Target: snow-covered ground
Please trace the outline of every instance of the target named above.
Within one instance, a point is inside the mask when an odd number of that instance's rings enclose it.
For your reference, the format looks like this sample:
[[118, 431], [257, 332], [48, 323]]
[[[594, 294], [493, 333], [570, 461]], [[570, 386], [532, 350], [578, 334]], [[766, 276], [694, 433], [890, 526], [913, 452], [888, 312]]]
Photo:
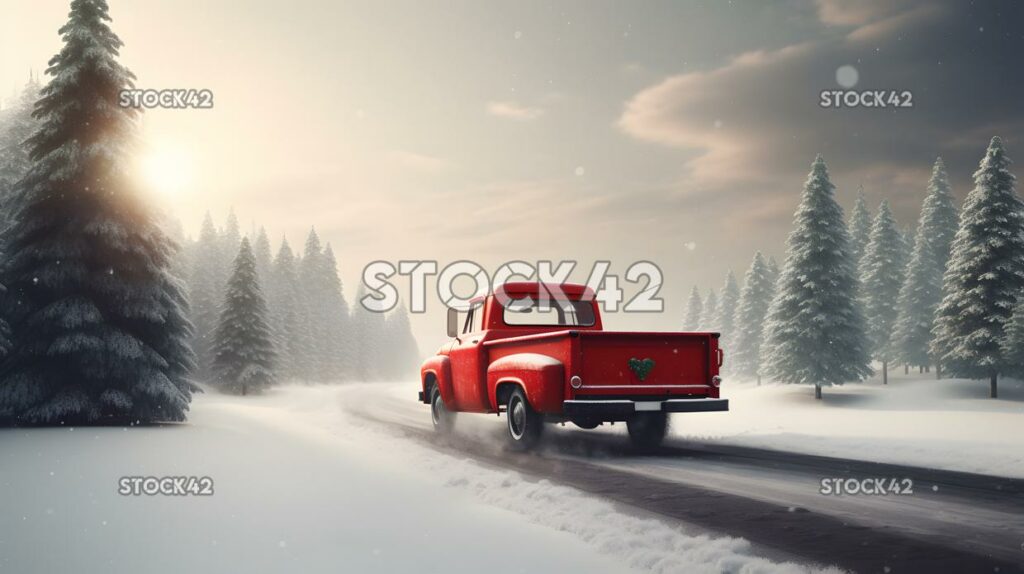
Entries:
[[677, 436], [781, 450], [1024, 478], [1024, 383], [1007, 379], [1000, 382], [1000, 399], [990, 399], [988, 382], [951, 379], [938, 381], [933, 374], [905, 374], [900, 370], [890, 373], [889, 384], [883, 386], [877, 377], [867, 382], [823, 389], [823, 400], [815, 401], [812, 387], [731, 382], [728, 378], [723, 385], [723, 396], [730, 398], [730, 412], [675, 416], [672, 433]]
[[[0, 571], [21, 572], [389, 572], [624, 572], [804, 572], [808, 568], [793, 564], [776, 564], [753, 555], [752, 545], [741, 539], [703, 535], [654, 519], [626, 513], [609, 503], [566, 488], [439, 453], [352, 418], [343, 407], [344, 394], [336, 387], [285, 387], [262, 397], [199, 396], [189, 424], [146, 428], [4, 429], [0, 438]], [[120, 476], [210, 476], [216, 492], [210, 497], [122, 496], [116, 493]]]

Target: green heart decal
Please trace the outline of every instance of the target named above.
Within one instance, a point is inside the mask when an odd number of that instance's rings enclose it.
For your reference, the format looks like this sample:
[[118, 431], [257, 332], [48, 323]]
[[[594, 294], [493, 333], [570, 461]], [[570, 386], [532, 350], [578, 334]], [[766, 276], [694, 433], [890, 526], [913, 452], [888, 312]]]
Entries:
[[629, 367], [641, 382], [645, 380], [649, 374], [653, 369], [655, 365], [655, 361], [649, 358], [642, 359], [642, 360], [635, 358], [631, 358], [628, 362]]

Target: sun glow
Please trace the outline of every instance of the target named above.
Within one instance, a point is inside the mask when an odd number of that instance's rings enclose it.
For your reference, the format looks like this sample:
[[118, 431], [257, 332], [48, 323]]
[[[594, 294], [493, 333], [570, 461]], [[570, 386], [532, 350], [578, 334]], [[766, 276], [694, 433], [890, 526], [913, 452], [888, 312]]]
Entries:
[[140, 174], [146, 186], [154, 192], [166, 196], [172, 196], [179, 195], [188, 191], [194, 179], [194, 167], [193, 160], [189, 153], [182, 147], [164, 144], [153, 146], [140, 158]]

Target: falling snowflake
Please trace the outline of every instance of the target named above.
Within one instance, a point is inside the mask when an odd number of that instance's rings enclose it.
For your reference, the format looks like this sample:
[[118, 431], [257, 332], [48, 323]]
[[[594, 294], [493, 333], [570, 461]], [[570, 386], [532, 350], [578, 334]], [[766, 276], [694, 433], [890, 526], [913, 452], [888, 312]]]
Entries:
[[837, 68], [835, 75], [836, 81], [841, 87], [849, 89], [854, 87], [859, 82], [859, 72], [853, 65], [844, 65]]
[[578, 176], [583, 176], [585, 173], [585, 168], [581, 166], [577, 166], [575, 170], [575, 175]]

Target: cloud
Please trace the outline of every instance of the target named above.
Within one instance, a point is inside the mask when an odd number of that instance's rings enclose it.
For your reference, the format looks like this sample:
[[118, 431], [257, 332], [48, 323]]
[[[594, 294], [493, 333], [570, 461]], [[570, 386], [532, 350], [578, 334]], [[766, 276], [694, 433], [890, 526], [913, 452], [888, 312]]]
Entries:
[[[1024, 157], [1024, 114], [1018, 103], [1024, 99], [1024, 81], [1005, 56], [1023, 50], [1021, 35], [1007, 31], [1022, 10], [1015, 4], [1002, 12], [969, 13], [969, 7], [951, 2], [913, 6], [887, 2], [857, 4], [831, 0], [817, 2], [822, 23], [847, 26], [815, 40], [775, 49], [745, 52], [714, 68], [668, 76], [638, 92], [626, 102], [616, 125], [634, 139], [680, 150], [682, 168], [676, 191], [686, 197], [716, 198], [723, 207], [744, 200], [741, 218], [788, 218], [812, 158], [823, 152], [841, 192], [863, 182], [873, 200], [890, 195], [904, 218], [916, 217], [931, 161], [940, 154], [946, 158], [962, 195], [991, 135], [999, 134], [1020, 146], [1018, 156]], [[856, 90], [911, 90], [915, 102], [912, 109], [826, 109], [819, 106], [820, 91], [838, 89], [836, 69], [851, 64], [860, 72]]]
[[545, 113], [542, 108], [525, 106], [514, 102], [504, 101], [492, 101], [487, 104], [486, 109], [487, 113], [499, 117], [520, 121], [525, 121], [537, 119]]
[[449, 162], [441, 158], [405, 150], [395, 150], [389, 153], [389, 158], [393, 164], [406, 169], [432, 174], [441, 173], [450, 167]]

